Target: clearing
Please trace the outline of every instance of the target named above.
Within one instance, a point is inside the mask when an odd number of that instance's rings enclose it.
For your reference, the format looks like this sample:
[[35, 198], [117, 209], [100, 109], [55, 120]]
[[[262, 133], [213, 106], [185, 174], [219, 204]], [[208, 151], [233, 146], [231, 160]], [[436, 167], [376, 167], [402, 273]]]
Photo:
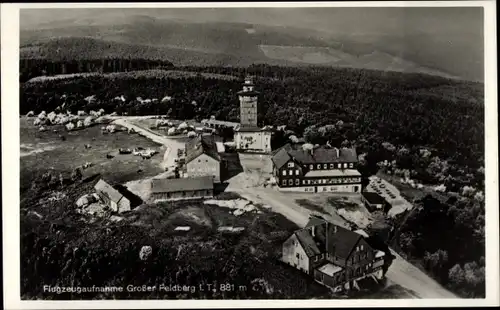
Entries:
[[[32, 125], [34, 119], [20, 118], [20, 125], [21, 159], [20, 164], [21, 190], [29, 187], [33, 179], [48, 171], [56, 173], [70, 174], [76, 167], [81, 167], [86, 163], [92, 163], [92, 167], [82, 170], [85, 176], [99, 173], [112, 182], [122, 183], [131, 180], [156, 175], [162, 172], [160, 165], [162, 161], [162, 155], [166, 148], [151, 141], [137, 134], [130, 134], [120, 131], [110, 134], [101, 134], [101, 126], [97, 125], [80, 130], [68, 132], [63, 126], [49, 126], [45, 132], [39, 132], [37, 126]], [[134, 147], [152, 148], [161, 152], [150, 159], [146, 159], [130, 154], [118, 154], [118, 148], [136, 148]], [[108, 159], [106, 154], [113, 154], [113, 158]], [[60, 137], [60, 135], [65, 137], [64, 142]], [[90, 144], [90, 149], [84, 146]]]

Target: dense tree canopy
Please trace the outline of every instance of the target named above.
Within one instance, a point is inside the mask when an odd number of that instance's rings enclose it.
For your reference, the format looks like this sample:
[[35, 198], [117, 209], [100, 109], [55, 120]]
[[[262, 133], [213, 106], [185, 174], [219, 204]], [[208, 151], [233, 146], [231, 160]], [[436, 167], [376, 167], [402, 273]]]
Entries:
[[[443, 158], [448, 158], [463, 165], [479, 168], [484, 160], [484, 117], [482, 93], [482, 84], [462, 82], [419, 74], [407, 74], [362, 70], [322, 68], [290, 68], [262, 66], [243, 68], [185, 68], [193, 71], [217, 73], [241, 77], [247, 74], [257, 75], [257, 88], [261, 92], [258, 115], [260, 124], [283, 125], [301, 135], [308, 126], [331, 126], [342, 120], [343, 125], [330, 128], [314, 138], [316, 142], [328, 141], [339, 145], [346, 140], [366, 140], [360, 151], [380, 149], [379, 145], [386, 140], [396, 145], [432, 147]], [[139, 73], [138, 77], [100, 76], [24, 84], [21, 88], [21, 113], [45, 110], [50, 111], [66, 102], [65, 108], [70, 110], [103, 108], [108, 112], [127, 113], [131, 115], [166, 114], [178, 118], [205, 118], [212, 115], [221, 120], [239, 121], [239, 104], [236, 92], [241, 89], [240, 81], [208, 78], [202, 76], [185, 78], [166, 78], [142, 77]], [[138, 102], [136, 97], [161, 99], [155, 102]], [[95, 94], [97, 100], [91, 103], [82, 99]], [[167, 95], [174, 98], [167, 103], [160, 101]], [[126, 98], [125, 102], [112, 99], [122, 95]], [[192, 106], [194, 100], [198, 105]]]
[[[401, 230], [399, 238], [399, 245], [409, 257], [423, 259], [423, 266], [441, 282], [464, 297], [484, 297], [485, 292], [484, 265], [485, 247], [484, 224], [485, 205], [465, 198], [452, 204], [428, 196], [418, 203], [418, 208], [411, 213]], [[467, 281], [465, 276], [466, 272], [468, 276]], [[465, 272], [463, 268], [469, 268]]]

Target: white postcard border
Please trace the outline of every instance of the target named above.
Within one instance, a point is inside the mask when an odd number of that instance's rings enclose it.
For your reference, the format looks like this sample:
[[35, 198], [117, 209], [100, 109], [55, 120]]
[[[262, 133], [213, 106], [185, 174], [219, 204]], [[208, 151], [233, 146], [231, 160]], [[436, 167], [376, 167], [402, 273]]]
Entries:
[[[308, 307], [380, 307], [431, 306], [435, 307], [450, 306], [460, 307], [499, 305], [499, 242], [498, 177], [497, 92], [496, 3], [492, 1], [419, 1], [391, 2], [378, 1], [376, 2], [295, 2], [285, 3], [260, 2], [247, 3], [243, 2], [225, 3], [65, 3], [35, 3], [1, 4], [2, 42], [1, 49], [2, 105], [1, 109], [2, 125], [2, 197], [3, 233], [4, 309], [51, 309], [142, 308], [146, 309], [161, 308], [250, 308], [270, 307], [283, 308]], [[19, 156], [19, 55], [19, 8], [150, 8], [165, 7], [173, 8], [268, 7], [455, 7], [480, 6], [484, 7], [485, 69], [485, 157], [486, 240], [486, 299], [448, 299], [348, 300], [177, 300], [63, 301], [20, 301], [19, 196], [19, 173], [20, 169]]]

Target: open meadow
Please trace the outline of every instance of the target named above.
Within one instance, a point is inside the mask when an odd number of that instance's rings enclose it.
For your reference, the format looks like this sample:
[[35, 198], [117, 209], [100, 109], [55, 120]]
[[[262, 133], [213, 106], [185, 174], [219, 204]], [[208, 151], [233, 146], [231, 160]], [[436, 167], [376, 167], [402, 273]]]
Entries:
[[[40, 132], [37, 126], [33, 126], [33, 119], [20, 118], [20, 140], [21, 192], [30, 187], [32, 181], [49, 171], [56, 176], [60, 174], [69, 175], [75, 168], [80, 167], [87, 163], [91, 163], [91, 167], [83, 170], [84, 177], [99, 173], [111, 182], [120, 183], [155, 175], [162, 172], [160, 165], [163, 158], [165, 147], [155, 143], [146, 138], [139, 135], [120, 131], [105, 134], [101, 133], [101, 126], [97, 125], [83, 129], [69, 132], [62, 126], [49, 126], [46, 131]], [[132, 149], [137, 147], [150, 148], [160, 151], [150, 159], [143, 159], [139, 156], [135, 156], [131, 154], [118, 154], [118, 148], [128, 148]], [[114, 156], [113, 158], [107, 158], [107, 154]]]

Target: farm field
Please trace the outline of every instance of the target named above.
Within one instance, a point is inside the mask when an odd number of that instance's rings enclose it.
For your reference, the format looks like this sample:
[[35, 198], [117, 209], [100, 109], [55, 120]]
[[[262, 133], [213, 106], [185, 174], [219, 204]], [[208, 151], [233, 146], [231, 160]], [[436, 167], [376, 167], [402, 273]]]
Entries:
[[[37, 127], [32, 125], [32, 119], [20, 118], [20, 128], [21, 158], [20, 162], [21, 170], [21, 192], [28, 187], [33, 180], [49, 170], [57, 174], [61, 173], [69, 175], [75, 168], [80, 167], [88, 162], [93, 163], [91, 167], [83, 170], [84, 177], [99, 173], [105, 178], [112, 182], [122, 183], [128, 181], [158, 174], [162, 172], [160, 165], [166, 147], [157, 144], [142, 136], [125, 132], [116, 132], [112, 134], [102, 134], [99, 125], [76, 131], [69, 132], [62, 126], [49, 126], [45, 132], [39, 132]], [[139, 147], [156, 149], [160, 152], [150, 159], [143, 160], [140, 156], [118, 154], [118, 148], [134, 148]], [[106, 154], [112, 154], [115, 158], [107, 159]], [[61, 141], [60, 135], [66, 137], [65, 141]], [[89, 144], [91, 148], [85, 148], [85, 144]], [[52, 131], [57, 129], [57, 133]]]

